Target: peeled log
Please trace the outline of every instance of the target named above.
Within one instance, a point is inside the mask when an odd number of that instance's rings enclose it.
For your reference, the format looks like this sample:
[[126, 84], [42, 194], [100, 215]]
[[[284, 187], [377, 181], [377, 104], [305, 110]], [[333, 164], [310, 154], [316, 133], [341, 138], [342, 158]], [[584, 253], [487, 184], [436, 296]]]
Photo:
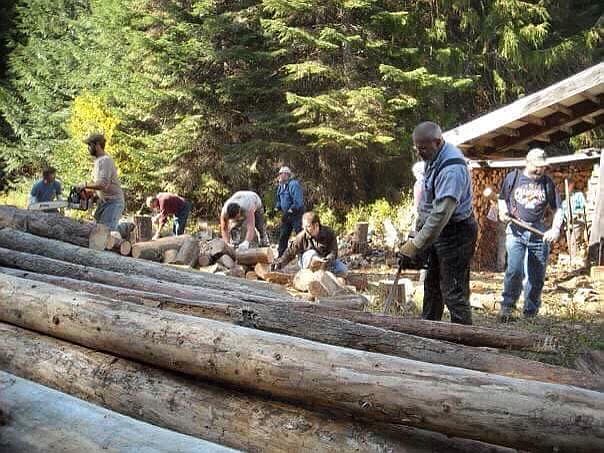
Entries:
[[4, 227], [0, 232], [0, 247], [43, 256], [81, 265], [94, 267], [128, 275], [141, 275], [169, 282], [241, 294], [244, 299], [250, 295], [271, 298], [278, 298], [282, 301], [294, 301], [295, 299], [287, 294], [286, 290], [277, 285], [271, 285], [264, 283], [213, 275], [188, 269], [174, 269], [161, 264], [147, 261], [135, 260], [110, 253], [92, 250], [36, 236]]
[[408, 360], [384, 355], [352, 350], [230, 325], [224, 323], [141, 307], [132, 304], [103, 302], [52, 286], [3, 275], [0, 281], [0, 320], [91, 347], [194, 376], [269, 394], [275, 397], [340, 410], [369, 420], [417, 426], [449, 434], [535, 451], [564, 450], [597, 451], [604, 441], [604, 394], [576, 387], [507, 378], [484, 373]]
[[[0, 323], [0, 367], [21, 376], [122, 413], [170, 429], [243, 450], [254, 452], [269, 451], [289, 453], [297, 451], [354, 452], [365, 451], [369, 452], [402, 451], [412, 453], [429, 453], [436, 446], [422, 440], [422, 432], [399, 435], [386, 427], [377, 431], [372, 427], [344, 419], [336, 419], [320, 413], [222, 388], [135, 362], [119, 358], [6, 324]], [[450, 439], [440, 439], [433, 434], [434, 441], [445, 451], [450, 447]]]
[[106, 226], [90, 222], [82, 222], [57, 214], [38, 211], [31, 211], [9, 206], [0, 206], [0, 227], [6, 227], [30, 233], [34, 235], [57, 240], [96, 250], [104, 250], [110, 231]]
[[219, 453], [234, 452], [234, 450], [199, 439], [157, 427], [94, 405], [82, 400], [7, 373], [0, 371], [0, 405], [7, 414], [7, 420], [5, 424], [0, 423], [0, 452], [33, 452], [90, 453], [135, 451], [149, 453], [202, 451], [209, 453]]
[[306, 312], [336, 317], [359, 323], [418, 336], [443, 340], [471, 346], [488, 347], [506, 349], [523, 349], [544, 352], [555, 350], [556, 345], [555, 337], [506, 329], [497, 329], [479, 326], [471, 326], [445, 322], [395, 317], [381, 314], [348, 310], [313, 304], [296, 304], [296, 308]]
[[240, 279], [230, 279], [235, 283], [228, 288], [217, 289], [211, 288], [204, 288], [173, 283], [138, 275], [134, 273], [126, 274], [88, 267], [7, 249], [0, 248], [0, 265], [19, 268], [25, 270], [76, 279], [92, 281], [118, 287], [142, 290], [193, 300], [213, 300], [217, 302], [238, 300], [240, 303], [249, 302], [280, 304], [287, 301], [282, 298], [268, 297], [263, 295], [237, 288], [236, 284]]
[[[274, 291], [278, 286], [271, 287], [263, 282], [236, 280], [206, 273], [172, 269], [160, 264], [134, 260], [105, 252], [94, 251], [8, 229], [0, 229], [0, 246], [9, 248], [0, 251], [0, 265], [20, 268], [32, 271], [75, 278], [90, 279], [111, 285], [126, 287], [136, 281], [155, 292], [169, 291], [165, 294], [173, 294], [177, 285], [191, 285], [197, 288], [178, 286], [179, 294], [207, 294], [213, 291], [218, 299], [225, 290], [233, 297], [246, 301], [265, 303], [272, 301], [296, 303], [298, 310], [336, 317], [364, 324], [419, 336], [445, 340], [473, 346], [483, 346], [507, 349], [526, 349], [540, 351], [552, 351], [556, 343], [553, 337], [538, 334], [476, 326], [468, 326], [450, 323], [401, 318], [303, 303], [287, 295]], [[43, 256], [13, 251], [8, 249], [22, 250]], [[215, 266], [211, 266], [211, 272], [216, 272]], [[137, 275], [150, 277], [133, 278]], [[155, 285], [155, 280], [164, 280]]]
[[192, 266], [197, 262], [199, 255], [199, 241], [192, 237], [185, 240], [179, 250], [175, 260], [175, 264], [179, 264], [183, 265]]
[[278, 305], [271, 307], [257, 304], [218, 302], [215, 297], [200, 296], [192, 300], [128, 288], [121, 288], [80, 280], [58, 277], [6, 268], [0, 268], [0, 273], [51, 284], [76, 291], [90, 293], [104, 298], [134, 303], [151, 307], [164, 309], [178, 313], [235, 323], [248, 327], [304, 338], [334, 345], [381, 353], [438, 364], [460, 367], [518, 378], [573, 385], [600, 390], [604, 389], [604, 382], [602, 378], [577, 371], [511, 356], [385, 330], [340, 319], [309, 314]]
[[244, 251], [237, 250], [236, 255], [236, 260], [238, 264], [249, 266], [253, 266], [259, 263], [269, 264], [273, 262], [274, 256], [272, 249], [269, 247], [258, 248], [248, 249]]
[[159, 262], [163, 260], [163, 253], [167, 250], [179, 250], [186, 240], [191, 239], [191, 235], [183, 235], [179, 236], [171, 236], [158, 239], [154, 241], [138, 242], [132, 245], [132, 257]]

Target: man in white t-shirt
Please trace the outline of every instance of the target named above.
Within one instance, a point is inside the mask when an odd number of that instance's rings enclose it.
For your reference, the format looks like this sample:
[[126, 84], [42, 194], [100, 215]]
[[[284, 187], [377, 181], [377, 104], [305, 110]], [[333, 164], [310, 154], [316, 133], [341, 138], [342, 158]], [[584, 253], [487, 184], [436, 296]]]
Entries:
[[83, 142], [88, 145], [88, 149], [91, 156], [95, 158], [92, 175], [93, 181], [80, 184], [81, 188], [95, 191], [98, 198], [97, 207], [94, 216], [97, 223], [106, 225], [112, 230], [116, 230], [120, 218], [124, 210], [125, 204], [124, 195], [122, 190], [120, 181], [114, 161], [105, 151], [105, 145], [106, 141], [104, 135], [100, 134], [92, 134]]
[[255, 238], [257, 229], [259, 240], [259, 246], [267, 246], [269, 243], [266, 231], [264, 216], [264, 210], [261, 198], [254, 191], [238, 191], [229, 198], [223, 206], [220, 218], [221, 235], [223, 240], [228, 243], [232, 242], [231, 239], [231, 233], [234, 228], [243, 226], [245, 229], [245, 238], [239, 245], [239, 250], [245, 250], [249, 248], [250, 244]]

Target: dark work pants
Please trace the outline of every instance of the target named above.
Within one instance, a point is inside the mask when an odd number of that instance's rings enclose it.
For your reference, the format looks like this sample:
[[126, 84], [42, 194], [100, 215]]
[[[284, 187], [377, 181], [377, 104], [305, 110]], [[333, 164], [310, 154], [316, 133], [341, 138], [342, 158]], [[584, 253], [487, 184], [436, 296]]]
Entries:
[[185, 204], [181, 210], [175, 215], [173, 223], [173, 235], [177, 236], [184, 234], [185, 229], [186, 225], [192, 206], [192, 201], [186, 200]]
[[290, 236], [293, 230], [297, 234], [302, 231], [302, 214], [295, 214], [293, 215], [284, 215], [282, 219], [280, 228], [279, 237], [278, 255], [280, 258], [287, 248]]
[[431, 247], [429, 253], [428, 268], [424, 284], [424, 297], [422, 315], [423, 319], [440, 321], [442, 318], [445, 304], [448, 308], [453, 322], [463, 324], [472, 324], [472, 318], [469, 298], [470, 294], [469, 282], [470, 278], [470, 265], [474, 253], [477, 237], [477, 224], [473, 217], [456, 223], [449, 222], [437, 240]]

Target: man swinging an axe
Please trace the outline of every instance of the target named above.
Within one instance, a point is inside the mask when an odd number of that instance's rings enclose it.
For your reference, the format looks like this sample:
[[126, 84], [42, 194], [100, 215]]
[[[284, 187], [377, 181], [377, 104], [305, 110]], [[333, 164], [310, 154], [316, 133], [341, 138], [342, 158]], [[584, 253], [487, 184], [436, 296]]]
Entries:
[[[514, 308], [522, 290], [524, 289], [524, 301], [523, 314], [526, 319], [537, 316], [541, 303], [541, 295], [544, 283], [547, 262], [551, 244], [558, 240], [563, 221], [563, 213], [559, 194], [552, 179], [546, 175], [547, 164], [545, 151], [536, 148], [529, 151], [526, 157], [526, 167], [522, 170], [518, 169], [511, 172], [505, 177], [499, 197], [498, 208], [500, 220], [507, 223], [506, 236], [507, 265], [504, 280], [501, 308], [498, 318], [502, 323], [512, 321]], [[548, 207], [555, 211], [551, 229], [545, 229], [544, 218]], [[527, 280], [525, 288], [521, 287], [526, 274]]]

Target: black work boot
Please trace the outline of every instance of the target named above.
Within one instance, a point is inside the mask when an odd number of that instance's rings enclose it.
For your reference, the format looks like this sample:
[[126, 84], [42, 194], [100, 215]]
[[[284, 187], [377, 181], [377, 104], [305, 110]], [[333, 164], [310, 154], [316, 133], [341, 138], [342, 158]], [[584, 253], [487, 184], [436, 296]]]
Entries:
[[504, 306], [502, 305], [499, 312], [497, 316], [497, 321], [501, 323], [506, 323], [513, 322], [517, 320], [513, 313], [513, 308]]

